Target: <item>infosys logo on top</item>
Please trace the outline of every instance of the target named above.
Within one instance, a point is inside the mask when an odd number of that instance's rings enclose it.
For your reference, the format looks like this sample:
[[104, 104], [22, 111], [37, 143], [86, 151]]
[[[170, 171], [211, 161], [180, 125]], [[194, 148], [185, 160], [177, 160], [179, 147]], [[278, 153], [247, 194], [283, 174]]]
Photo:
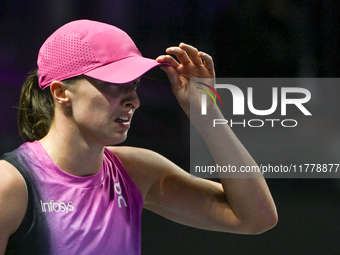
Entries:
[[74, 211], [75, 208], [71, 205], [73, 201], [69, 201], [67, 204], [63, 202], [54, 202], [54, 200], [50, 200], [50, 201], [45, 203], [41, 200], [40, 200], [42, 212], [65, 212], [66, 214], [71, 211]]

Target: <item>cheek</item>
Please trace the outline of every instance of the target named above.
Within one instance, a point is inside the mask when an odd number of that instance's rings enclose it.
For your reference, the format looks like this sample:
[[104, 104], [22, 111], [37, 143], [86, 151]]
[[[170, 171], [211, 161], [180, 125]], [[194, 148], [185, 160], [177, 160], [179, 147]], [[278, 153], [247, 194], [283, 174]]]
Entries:
[[97, 96], [87, 97], [82, 99], [77, 102], [74, 106], [73, 114], [76, 121], [85, 124], [99, 125], [103, 123], [109, 119], [113, 115], [114, 106], [109, 102], [101, 95], [95, 95]]

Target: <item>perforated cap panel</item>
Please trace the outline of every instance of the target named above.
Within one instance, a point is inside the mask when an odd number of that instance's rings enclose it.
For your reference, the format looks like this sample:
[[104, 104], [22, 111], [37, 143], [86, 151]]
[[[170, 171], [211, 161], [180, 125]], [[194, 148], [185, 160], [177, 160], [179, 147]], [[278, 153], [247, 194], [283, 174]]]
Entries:
[[152, 68], [161, 64], [156, 61], [143, 57], [130, 37], [122, 30], [114, 26], [96, 21], [86, 20], [78, 20], [67, 23], [55, 31], [45, 42], [40, 49], [37, 61], [39, 73], [39, 85], [42, 90], [48, 87], [53, 80], [63, 80], [83, 74], [93, 78], [113, 83], [124, 83], [129, 82], [139, 77]]
[[43, 62], [39, 70], [43, 73], [48, 74], [44, 79], [49, 80], [59, 77], [68, 77], [72, 74], [76, 73], [78, 74], [99, 62], [96, 58], [90, 47], [87, 42], [83, 42], [80, 38], [65, 35], [64, 36], [55, 38], [53, 40], [46, 43], [44, 48], [41, 51], [41, 62]]

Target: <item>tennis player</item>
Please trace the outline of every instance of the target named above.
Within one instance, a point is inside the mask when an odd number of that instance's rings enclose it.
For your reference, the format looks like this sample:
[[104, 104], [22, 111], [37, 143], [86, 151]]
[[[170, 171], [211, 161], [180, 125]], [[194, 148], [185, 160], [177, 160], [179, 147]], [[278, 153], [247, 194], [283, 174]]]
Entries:
[[153, 68], [162, 68], [166, 73], [178, 102], [205, 140], [217, 164], [238, 166], [255, 166], [255, 162], [228, 126], [212, 127], [212, 119], [223, 119], [221, 112], [210, 100], [207, 106], [210, 115], [200, 116], [200, 90], [196, 90], [197, 96], [190, 96], [190, 78], [215, 78], [213, 61], [210, 56], [189, 45], [182, 43], [166, 50], [168, 55], [159, 56], [156, 60], [144, 58], [126, 33], [111, 25], [91, 20], [78, 20], [66, 24], [54, 32], [44, 43], [40, 49], [37, 61], [38, 69], [32, 72], [22, 87], [18, 119], [20, 133], [26, 142], [17, 149], [3, 155], [0, 161], [0, 254], [83, 254], [141, 254], [141, 213], [143, 207], [176, 222], [202, 229], [236, 233], [257, 234], [272, 228], [277, 222], [276, 208], [266, 182], [260, 173], [248, 173], [242, 178], [220, 178], [221, 183], [197, 178], [190, 178], [189, 174], [156, 152], [140, 148], [115, 146], [126, 139], [133, 115], [140, 104], [136, 90], [141, 76]]

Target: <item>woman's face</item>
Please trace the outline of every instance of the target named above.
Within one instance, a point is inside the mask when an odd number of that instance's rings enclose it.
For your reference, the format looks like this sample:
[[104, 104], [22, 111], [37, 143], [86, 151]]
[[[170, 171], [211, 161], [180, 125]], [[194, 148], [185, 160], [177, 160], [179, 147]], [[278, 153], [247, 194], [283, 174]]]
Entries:
[[73, 118], [80, 135], [87, 141], [101, 144], [102, 145], [113, 145], [123, 142], [126, 138], [134, 111], [139, 107], [140, 102], [136, 92], [136, 88], [139, 81], [136, 81], [124, 84], [113, 84], [87, 77], [84, 78], [77, 81], [77, 85], [70, 92], [72, 113], [71, 114]]

